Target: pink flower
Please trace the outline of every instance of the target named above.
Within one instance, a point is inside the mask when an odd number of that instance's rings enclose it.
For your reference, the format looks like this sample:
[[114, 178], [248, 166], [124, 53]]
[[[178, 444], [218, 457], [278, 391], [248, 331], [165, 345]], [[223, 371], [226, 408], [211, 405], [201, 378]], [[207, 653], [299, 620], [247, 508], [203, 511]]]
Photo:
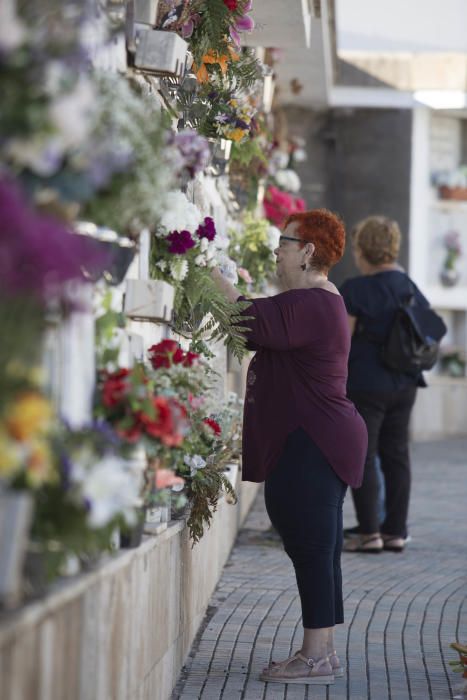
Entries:
[[250, 32], [255, 28], [255, 23], [253, 19], [249, 16], [245, 14], [237, 19], [236, 18], [235, 24], [235, 28], [239, 31], [243, 31]]
[[276, 187], [271, 185], [267, 190], [265, 199], [263, 204], [265, 215], [273, 224], [280, 226], [288, 215], [305, 210], [305, 201], [283, 191]]
[[254, 282], [249, 272], [245, 268], [240, 267], [236, 269], [240, 278], [241, 277], [247, 284]]
[[171, 487], [175, 485], [179, 485], [183, 486], [185, 482], [183, 478], [176, 476], [175, 472], [169, 469], [165, 468], [156, 469], [155, 478], [155, 484], [157, 489], [161, 489]]

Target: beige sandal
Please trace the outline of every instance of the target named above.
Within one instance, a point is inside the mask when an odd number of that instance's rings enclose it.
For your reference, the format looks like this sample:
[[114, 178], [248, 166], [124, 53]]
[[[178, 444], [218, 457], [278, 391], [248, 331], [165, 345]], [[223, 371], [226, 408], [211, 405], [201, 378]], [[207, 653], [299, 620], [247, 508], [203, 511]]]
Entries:
[[329, 661], [332, 668], [334, 677], [339, 678], [344, 676], [344, 669], [341, 664], [339, 657], [337, 656], [337, 652], [334, 650], [329, 656]]
[[[295, 655], [282, 662], [272, 665], [260, 675], [260, 680], [267, 682], [274, 682], [292, 684], [304, 684], [308, 685], [317, 684], [322, 684], [329, 685], [334, 683], [334, 674], [328, 657], [316, 660], [312, 658], [307, 658], [298, 651]], [[305, 667], [302, 672], [297, 671], [297, 675], [287, 674], [287, 668], [292, 662], [297, 660], [302, 661]]]

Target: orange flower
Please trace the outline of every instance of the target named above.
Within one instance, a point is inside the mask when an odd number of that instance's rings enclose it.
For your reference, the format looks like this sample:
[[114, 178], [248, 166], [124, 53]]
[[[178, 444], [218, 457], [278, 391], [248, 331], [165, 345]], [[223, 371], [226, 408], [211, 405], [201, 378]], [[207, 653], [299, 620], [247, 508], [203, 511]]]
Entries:
[[156, 488], [161, 489], [171, 487], [175, 485], [183, 486], [185, 482], [183, 478], [176, 476], [172, 470], [165, 468], [157, 469], [156, 468], [155, 481]]
[[208, 82], [209, 76], [206, 65], [211, 65], [218, 64], [221, 70], [222, 74], [225, 74], [227, 70], [227, 64], [229, 60], [235, 61], [239, 60], [239, 55], [229, 46], [229, 53], [220, 55], [216, 52], [211, 50], [201, 58], [201, 65], [198, 69], [195, 65], [194, 68], [198, 82], [203, 83]]

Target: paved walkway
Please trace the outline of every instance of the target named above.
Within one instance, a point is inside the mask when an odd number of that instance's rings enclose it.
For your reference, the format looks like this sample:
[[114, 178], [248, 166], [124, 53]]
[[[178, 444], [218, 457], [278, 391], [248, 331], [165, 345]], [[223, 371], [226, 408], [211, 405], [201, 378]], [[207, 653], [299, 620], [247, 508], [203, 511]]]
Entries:
[[[466, 544], [467, 498], [467, 439], [414, 445], [414, 480], [410, 527], [413, 540], [403, 554], [385, 553], [378, 555], [343, 554], [343, 564], [346, 623], [337, 630], [337, 650], [346, 663], [346, 677], [328, 688], [263, 683], [258, 680], [259, 671], [270, 659], [283, 660], [301, 644], [301, 624], [299, 603], [292, 566], [280, 546], [267, 532], [269, 523], [260, 494], [237, 541], [212, 600], [207, 616], [173, 696], [176, 700], [235, 700], [303, 700], [307, 698], [335, 700], [442, 700], [455, 697], [460, 676], [451, 672], [448, 661], [456, 657], [448, 644], [458, 638], [467, 642], [467, 569]], [[345, 510], [347, 525], [353, 524], [351, 501], [347, 496]]]

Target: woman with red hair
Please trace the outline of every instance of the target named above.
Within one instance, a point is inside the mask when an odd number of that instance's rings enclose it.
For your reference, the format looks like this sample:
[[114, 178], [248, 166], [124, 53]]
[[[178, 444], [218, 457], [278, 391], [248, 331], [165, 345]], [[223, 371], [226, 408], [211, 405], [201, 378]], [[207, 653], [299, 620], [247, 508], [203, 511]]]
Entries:
[[[266, 509], [294, 566], [301, 603], [304, 632], [302, 647], [293, 657], [262, 670], [261, 679], [270, 682], [316, 684], [329, 684], [344, 671], [334, 649], [333, 628], [344, 621], [340, 561], [342, 546], [342, 505], [348, 484], [354, 488], [360, 486], [367, 447], [366, 425], [346, 395], [347, 365], [350, 346], [350, 335], [345, 305], [336, 287], [328, 279], [329, 269], [342, 258], [345, 242], [345, 231], [342, 221], [330, 211], [318, 209], [292, 215], [287, 219], [276, 251], [277, 274], [284, 292], [269, 298], [253, 299], [244, 314], [247, 344], [255, 353], [248, 371], [244, 414], [242, 479], [265, 484]], [[229, 300], [245, 299], [216, 269], [212, 275]]]

